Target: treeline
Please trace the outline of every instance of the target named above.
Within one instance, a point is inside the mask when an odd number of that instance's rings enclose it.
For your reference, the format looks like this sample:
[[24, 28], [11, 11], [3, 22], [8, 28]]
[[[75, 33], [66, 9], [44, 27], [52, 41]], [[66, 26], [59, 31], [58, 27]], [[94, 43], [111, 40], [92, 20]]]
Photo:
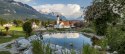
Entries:
[[53, 20], [46, 20], [34, 19], [35, 18], [31, 19], [24, 19], [26, 20], [19, 19], [11, 20], [7, 20], [3, 18], [0, 18], [0, 25], [3, 26], [5, 24], [10, 23], [15, 25], [16, 27], [21, 26], [26, 22], [28, 21], [32, 23], [34, 22], [38, 25], [41, 26], [39, 25], [44, 26], [45, 26], [45, 27], [49, 25], [49, 24], [53, 24], [57, 23]]

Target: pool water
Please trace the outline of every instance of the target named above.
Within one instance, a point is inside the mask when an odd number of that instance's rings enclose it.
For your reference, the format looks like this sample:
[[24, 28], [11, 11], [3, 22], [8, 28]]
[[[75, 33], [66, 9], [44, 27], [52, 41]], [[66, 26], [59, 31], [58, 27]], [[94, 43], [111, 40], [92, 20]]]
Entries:
[[91, 38], [89, 38], [79, 33], [54, 33], [52, 34], [44, 34], [43, 36], [43, 40], [45, 43], [49, 43], [61, 46], [65, 48], [72, 49], [74, 49], [79, 50], [83, 48], [84, 44], [90, 44], [91, 46], [92, 43]]

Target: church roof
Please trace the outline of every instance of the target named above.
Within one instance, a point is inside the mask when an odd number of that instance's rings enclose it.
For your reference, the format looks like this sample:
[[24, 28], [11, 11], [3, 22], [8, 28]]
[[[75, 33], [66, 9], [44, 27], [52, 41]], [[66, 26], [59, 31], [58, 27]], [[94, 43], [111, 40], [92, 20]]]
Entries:
[[64, 26], [70, 26], [71, 25], [69, 21], [62, 21], [60, 22], [64, 24]]

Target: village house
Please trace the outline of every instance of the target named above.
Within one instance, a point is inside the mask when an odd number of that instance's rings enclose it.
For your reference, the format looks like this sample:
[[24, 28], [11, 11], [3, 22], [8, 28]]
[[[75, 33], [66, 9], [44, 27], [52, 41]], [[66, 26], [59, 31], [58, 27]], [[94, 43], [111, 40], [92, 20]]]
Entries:
[[12, 23], [8, 23], [3, 25], [5, 27], [12, 27], [14, 25]]
[[32, 28], [35, 29], [39, 27], [34, 21], [32, 24]]

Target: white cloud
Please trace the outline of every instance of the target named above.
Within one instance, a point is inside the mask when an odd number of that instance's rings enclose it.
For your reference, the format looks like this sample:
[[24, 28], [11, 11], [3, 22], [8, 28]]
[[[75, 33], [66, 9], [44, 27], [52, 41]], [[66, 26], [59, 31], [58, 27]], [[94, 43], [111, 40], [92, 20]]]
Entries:
[[33, 0], [13, 0], [15, 1], [25, 3], [27, 3]]
[[81, 16], [82, 12], [80, 8], [80, 5], [76, 4], [66, 4], [68, 5], [62, 4], [47, 4], [43, 5], [33, 6], [37, 11], [49, 13], [52, 12], [59, 12], [63, 14], [61, 15], [63, 15], [70, 19], [73, 18], [77, 18]]

